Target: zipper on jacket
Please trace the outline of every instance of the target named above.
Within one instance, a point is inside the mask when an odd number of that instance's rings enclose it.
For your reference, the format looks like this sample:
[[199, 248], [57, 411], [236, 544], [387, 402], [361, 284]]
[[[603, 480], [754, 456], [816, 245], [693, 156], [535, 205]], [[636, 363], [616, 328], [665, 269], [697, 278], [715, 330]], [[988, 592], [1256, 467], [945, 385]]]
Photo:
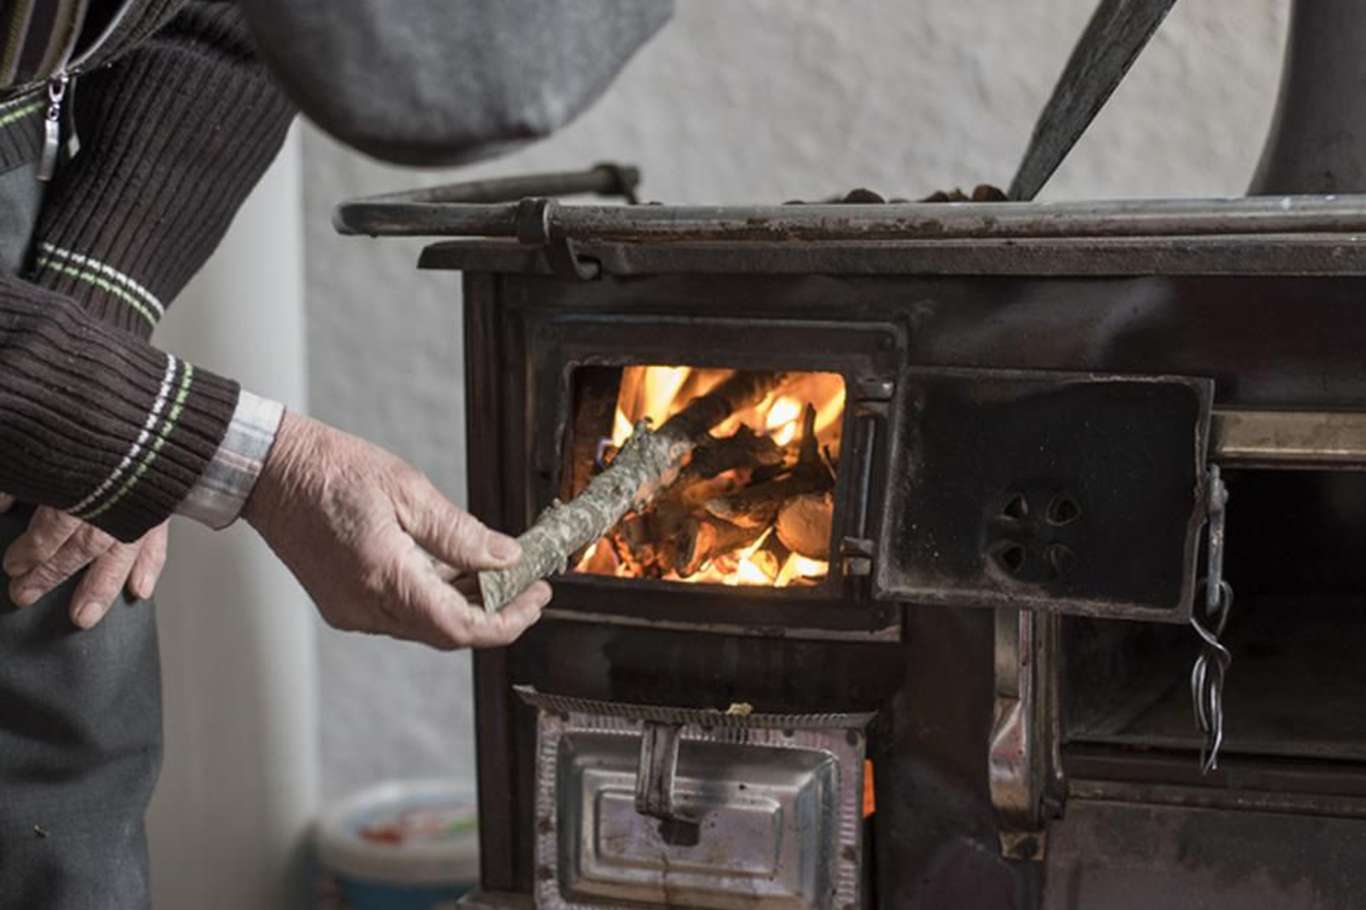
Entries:
[[[48, 104], [44, 124], [44, 140], [37, 178], [44, 182], [50, 181], [54, 175], [60, 152], [61, 122], [64, 101], [70, 86], [70, 78], [63, 69], [48, 81]], [[71, 131], [71, 138], [75, 139], [74, 125]]]
[[[54, 176], [60, 156], [63, 114], [71, 109], [70, 101], [74, 96], [76, 79], [82, 66], [92, 58], [111, 38], [137, 0], [124, 0], [98, 37], [91, 44], [74, 62], [69, 59], [80, 36], [76, 35], [57, 70], [48, 80], [47, 85], [49, 101], [44, 122], [44, 143], [37, 176], [40, 181], [47, 182]], [[80, 144], [73, 117], [68, 116], [69, 125], [67, 145], [68, 158], [79, 153]]]

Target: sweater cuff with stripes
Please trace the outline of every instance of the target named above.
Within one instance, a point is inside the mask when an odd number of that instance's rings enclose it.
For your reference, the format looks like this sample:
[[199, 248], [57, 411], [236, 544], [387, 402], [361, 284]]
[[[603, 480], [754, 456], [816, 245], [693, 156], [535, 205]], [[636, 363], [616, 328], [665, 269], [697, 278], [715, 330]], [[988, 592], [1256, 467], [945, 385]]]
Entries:
[[239, 402], [238, 386], [99, 321], [75, 302], [16, 279], [0, 279], [0, 489], [27, 501], [51, 505], [96, 525], [124, 541], [134, 540], [178, 510], [205, 476], [227, 434]]

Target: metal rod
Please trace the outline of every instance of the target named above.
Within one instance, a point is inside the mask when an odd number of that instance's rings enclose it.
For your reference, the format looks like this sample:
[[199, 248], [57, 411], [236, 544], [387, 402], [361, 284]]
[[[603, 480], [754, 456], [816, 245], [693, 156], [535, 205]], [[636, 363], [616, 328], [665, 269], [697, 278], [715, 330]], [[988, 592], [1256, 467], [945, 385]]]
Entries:
[[[670, 242], [675, 241], [863, 241], [909, 239], [933, 240], [1299, 234], [1314, 233], [1366, 234], [1366, 195], [1288, 196], [1223, 199], [1118, 200], [1094, 202], [1021, 203], [927, 203], [874, 205], [692, 206], [551, 205], [544, 216], [550, 237], [586, 241]], [[518, 230], [518, 204], [470, 204], [429, 201], [432, 190], [347, 202], [338, 207], [334, 220], [341, 233], [404, 236], [516, 237]]]
[[1033, 199], [1104, 105], [1174, 4], [1175, 0], [1101, 0], [1076, 45], [1036, 124], [1027, 150], [1007, 194], [1014, 200]]
[[633, 204], [640, 179], [639, 168], [604, 162], [586, 170], [552, 172], [468, 181], [374, 196], [340, 204], [334, 215], [334, 225], [342, 234], [389, 234], [395, 231], [364, 228], [364, 223], [374, 222], [379, 227], [406, 213], [421, 213], [433, 208], [499, 207], [499, 203], [515, 203], [527, 197], [554, 197], [590, 194], [621, 197]]
[[1211, 430], [1211, 460], [1227, 467], [1295, 468], [1343, 470], [1366, 470], [1366, 413], [1285, 411], [1215, 410]]

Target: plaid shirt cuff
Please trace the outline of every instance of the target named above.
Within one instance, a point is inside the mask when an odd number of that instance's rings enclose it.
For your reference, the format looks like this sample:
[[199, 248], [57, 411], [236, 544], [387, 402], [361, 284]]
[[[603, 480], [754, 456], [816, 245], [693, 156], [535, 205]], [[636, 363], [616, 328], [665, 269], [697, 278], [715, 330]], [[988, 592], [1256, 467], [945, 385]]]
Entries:
[[178, 508], [177, 512], [215, 529], [225, 528], [236, 520], [253, 488], [273, 443], [284, 412], [283, 405], [242, 390], [226, 434], [205, 471]]

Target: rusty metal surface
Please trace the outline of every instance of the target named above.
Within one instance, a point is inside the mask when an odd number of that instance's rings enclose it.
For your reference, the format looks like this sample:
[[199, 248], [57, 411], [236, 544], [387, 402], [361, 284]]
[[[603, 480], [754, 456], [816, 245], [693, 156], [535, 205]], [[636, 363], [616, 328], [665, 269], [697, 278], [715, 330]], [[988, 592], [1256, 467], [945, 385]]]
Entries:
[[352, 223], [355, 219], [390, 220], [405, 214], [410, 216], [452, 205], [486, 205], [509, 202], [529, 197], [549, 197], [581, 194], [618, 195], [632, 201], [640, 180], [640, 171], [635, 167], [604, 163], [582, 171], [567, 171], [482, 179], [378, 195], [340, 204], [334, 215], [335, 226], [342, 234], [373, 233], [365, 229], [357, 230]]
[[[685, 241], [755, 242], [925, 240], [1014, 240], [1056, 238], [1132, 238], [1366, 233], [1366, 195], [1290, 196], [1208, 199], [1148, 199], [1031, 203], [945, 203], [813, 204], [768, 206], [560, 205], [552, 199], [537, 207], [536, 217], [548, 238], [587, 242], [675, 243]], [[486, 204], [397, 202], [407, 194], [394, 194], [381, 203], [353, 202], [338, 208], [337, 227], [343, 233], [394, 236], [523, 237], [528, 210], [520, 202]]]
[[1076, 45], [1034, 128], [1028, 147], [1008, 193], [1013, 200], [1031, 200], [1047, 181], [1111, 95], [1174, 4], [1176, 0], [1101, 0]]
[[1059, 706], [1057, 692], [1059, 683], [1058, 618], [1051, 614], [1023, 610], [997, 609], [995, 617], [995, 711], [989, 743], [988, 769], [991, 797], [1000, 826], [1003, 854], [1015, 859], [1040, 859], [1046, 850], [1046, 825], [1061, 809], [1064, 794], [1060, 751]]
[[[964, 275], [1115, 276], [1248, 275], [1366, 275], [1366, 233], [1309, 233], [1253, 236], [1239, 235], [952, 240], [808, 241], [752, 241], [742, 244], [685, 240], [664, 244], [588, 241], [577, 244], [577, 256], [597, 264], [601, 274], [628, 276], [674, 273], [713, 274]], [[420, 268], [554, 274], [546, 249], [498, 239], [448, 240], [427, 246], [419, 260]]]
[[792, 730], [832, 729], [863, 730], [875, 715], [869, 712], [832, 712], [791, 714], [753, 713], [728, 713], [717, 710], [611, 701], [539, 692], [530, 686], [515, 686], [514, 690], [523, 701], [539, 710], [565, 714], [569, 713], [590, 714], [638, 722], [680, 726], [689, 725], [710, 729], [748, 730], [763, 729]]

